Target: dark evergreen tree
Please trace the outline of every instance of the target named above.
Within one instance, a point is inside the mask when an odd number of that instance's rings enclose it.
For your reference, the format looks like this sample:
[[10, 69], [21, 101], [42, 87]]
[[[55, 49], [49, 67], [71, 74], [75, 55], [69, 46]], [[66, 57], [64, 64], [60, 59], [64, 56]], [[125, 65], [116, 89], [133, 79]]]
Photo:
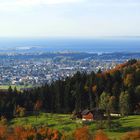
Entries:
[[10, 86], [9, 85], [8, 92], [10, 93], [14, 92], [13, 91], [12, 87]]

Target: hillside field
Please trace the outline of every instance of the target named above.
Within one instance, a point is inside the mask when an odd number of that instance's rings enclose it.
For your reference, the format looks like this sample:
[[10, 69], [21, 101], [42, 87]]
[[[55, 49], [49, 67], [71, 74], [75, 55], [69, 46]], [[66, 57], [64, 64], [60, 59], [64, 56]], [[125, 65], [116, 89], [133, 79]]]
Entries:
[[[21, 85], [11, 85], [11, 87], [14, 91], [15, 86], [19, 92], [21, 88], [31, 88], [32, 86], [31, 85], [27, 86]], [[9, 85], [0, 85], [0, 90], [3, 89], [7, 90], [9, 87]]]
[[[80, 120], [70, 120], [71, 116], [67, 114], [51, 114], [41, 113], [36, 119], [36, 116], [31, 116], [27, 117], [19, 118], [12, 119], [9, 123], [9, 126], [15, 126], [17, 125], [26, 126], [24, 127], [32, 125], [33, 126], [48, 126], [48, 127], [56, 129], [60, 131], [64, 131], [68, 133], [72, 133], [75, 129], [83, 126], [82, 121]], [[136, 116], [131, 116], [120, 118], [115, 119], [113, 120], [114, 124], [117, 123], [121, 124], [121, 126], [112, 130], [108, 130], [106, 129], [104, 130], [109, 137], [116, 140], [117, 139], [118, 139], [126, 132], [131, 131], [136, 129], [140, 129], [140, 115], [134, 115]], [[92, 133], [94, 133], [96, 130], [96, 122], [92, 122], [85, 124], [88, 125], [91, 132]]]

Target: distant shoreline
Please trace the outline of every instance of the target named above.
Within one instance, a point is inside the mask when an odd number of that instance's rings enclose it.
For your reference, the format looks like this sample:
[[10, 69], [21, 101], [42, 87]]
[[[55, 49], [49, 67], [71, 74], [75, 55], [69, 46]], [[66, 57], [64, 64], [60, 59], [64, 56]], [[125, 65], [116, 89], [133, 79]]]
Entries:
[[30, 39], [1, 39], [0, 37], [0, 53], [7, 53], [5, 52], [12, 53], [53, 53], [60, 52], [58, 53], [66, 52], [93, 53], [135, 53], [140, 52], [140, 38], [132, 38], [128, 37], [126, 38], [106, 38], [98, 39], [100, 38], [94, 39], [70, 39], [65, 38], [63, 39], [58, 39], [60, 38], [54, 39]]

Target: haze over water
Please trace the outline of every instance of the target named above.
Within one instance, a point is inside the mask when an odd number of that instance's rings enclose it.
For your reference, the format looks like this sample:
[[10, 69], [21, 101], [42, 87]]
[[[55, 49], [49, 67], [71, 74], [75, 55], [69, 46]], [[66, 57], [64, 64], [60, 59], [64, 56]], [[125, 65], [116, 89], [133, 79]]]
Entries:
[[100, 53], [107, 52], [105, 53], [118, 52], [140, 52], [140, 38], [113, 38], [95, 39], [64, 39], [60, 38], [54, 39], [55, 38], [43, 39], [2, 39], [1, 37], [0, 42], [0, 50], [5, 51], [15, 51], [22, 52], [26, 51], [31, 52], [59, 52], [63, 51], [82, 52], [87, 52], [91, 53], [92, 52]]

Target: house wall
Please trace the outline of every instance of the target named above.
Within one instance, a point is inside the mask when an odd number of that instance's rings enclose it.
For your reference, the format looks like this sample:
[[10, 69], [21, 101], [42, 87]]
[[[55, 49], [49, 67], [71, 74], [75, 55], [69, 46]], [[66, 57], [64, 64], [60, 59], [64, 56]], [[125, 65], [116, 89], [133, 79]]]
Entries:
[[82, 120], [86, 121], [84, 120], [86, 120], [90, 121], [94, 119], [93, 114], [91, 112], [86, 115], [83, 115], [82, 118]]

